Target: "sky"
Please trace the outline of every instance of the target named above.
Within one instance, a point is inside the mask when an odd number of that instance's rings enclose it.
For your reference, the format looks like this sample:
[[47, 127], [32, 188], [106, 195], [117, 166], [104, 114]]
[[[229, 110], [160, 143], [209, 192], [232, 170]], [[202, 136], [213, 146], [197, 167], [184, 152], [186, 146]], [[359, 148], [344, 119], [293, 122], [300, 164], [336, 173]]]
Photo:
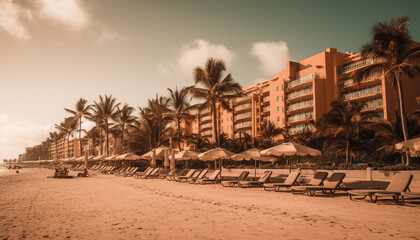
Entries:
[[41, 143], [68, 114], [63, 108], [74, 109], [75, 102], [82, 97], [93, 103], [100, 95], [111, 94], [120, 102], [136, 107], [144, 107], [148, 100], [156, 95], [167, 95], [169, 88], [189, 86], [193, 84], [192, 72], [195, 67], [202, 66], [209, 57], [223, 59], [226, 63], [228, 72], [244, 87], [274, 76], [283, 69], [287, 60], [301, 60], [332, 47], [341, 52], [358, 52], [361, 46], [370, 40], [370, 29], [375, 23], [404, 14], [411, 18], [409, 29], [414, 40], [420, 41], [420, 1], [397, 1], [321, 1], [215, 0], [211, 1], [181, 0], [161, 1], [123, 0], [0, 0], [0, 159], [16, 158], [28, 147]]

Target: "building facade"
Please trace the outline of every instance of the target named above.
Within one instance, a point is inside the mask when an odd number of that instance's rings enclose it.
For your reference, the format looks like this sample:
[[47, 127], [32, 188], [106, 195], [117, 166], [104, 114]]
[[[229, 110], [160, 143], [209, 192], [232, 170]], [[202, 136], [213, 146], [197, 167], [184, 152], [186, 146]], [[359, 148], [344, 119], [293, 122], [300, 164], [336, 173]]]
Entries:
[[[288, 126], [291, 134], [296, 134], [306, 127], [314, 127], [308, 123], [318, 121], [323, 115], [329, 111], [331, 102], [340, 98], [351, 101], [361, 101], [366, 103], [365, 111], [374, 111], [382, 119], [394, 121], [397, 115], [398, 105], [397, 93], [394, 89], [394, 83], [380, 75], [364, 80], [358, 84], [349, 77], [352, 72], [364, 66], [372, 63], [372, 59], [362, 59], [360, 53], [354, 53], [350, 52], [342, 53], [333, 48], [329, 48], [322, 52], [298, 62], [288, 61], [284, 70], [280, 71], [278, 75], [253, 85], [243, 88], [244, 95], [235, 99], [231, 103], [232, 111], [227, 111], [218, 106], [217, 113], [217, 121], [219, 132], [224, 133], [230, 138], [238, 138], [242, 132], [256, 138], [260, 135], [261, 127], [264, 120], [272, 121], [280, 128]], [[206, 109], [197, 113], [196, 119], [185, 125], [185, 132], [194, 133], [212, 139], [212, 119], [210, 110]], [[416, 108], [416, 100], [420, 95], [420, 81], [403, 79], [404, 105], [405, 111], [409, 112]]]

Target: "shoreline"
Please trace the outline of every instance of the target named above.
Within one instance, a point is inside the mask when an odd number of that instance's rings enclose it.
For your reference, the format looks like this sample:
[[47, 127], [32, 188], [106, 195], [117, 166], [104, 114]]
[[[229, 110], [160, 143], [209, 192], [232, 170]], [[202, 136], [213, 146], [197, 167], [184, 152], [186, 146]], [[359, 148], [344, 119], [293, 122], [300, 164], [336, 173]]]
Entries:
[[0, 224], [4, 227], [0, 232], [0, 238], [17, 239], [21, 238], [36, 239], [184, 239], [198, 238], [205, 239], [254, 239], [258, 238], [273, 239], [316, 239], [320, 238], [337, 239], [417, 239], [420, 234], [419, 223], [420, 209], [418, 205], [414, 207], [397, 205], [387, 202], [372, 204], [365, 201], [350, 201], [347, 196], [340, 193], [332, 197], [297, 195], [285, 192], [280, 193], [266, 192], [259, 188], [249, 189], [224, 188], [219, 185], [193, 185], [157, 179], [146, 180], [102, 174], [98, 174], [88, 178], [58, 179], [45, 178], [53, 174], [52, 169], [26, 168], [20, 173], [0, 177], [3, 190], [0, 194], [0, 202], [9, 204], [0, 204]]

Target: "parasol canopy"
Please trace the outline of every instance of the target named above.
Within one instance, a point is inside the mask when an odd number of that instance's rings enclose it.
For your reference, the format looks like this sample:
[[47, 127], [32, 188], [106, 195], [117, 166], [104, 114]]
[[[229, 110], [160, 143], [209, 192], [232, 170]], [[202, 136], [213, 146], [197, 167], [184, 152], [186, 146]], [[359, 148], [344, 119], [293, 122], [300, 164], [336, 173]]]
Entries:
[[139, 160], [140, 158], [141, 157], [133, 153], [125, 153], [127, 154], [123, 154], [116, 157], [116, 160]]
[[198, 158], [201, 160], [206, 161], [214, 161], [220, 159], [230, 159], [232, 155], [236, 154], [223, 148], [215, 148], [202, 153], [198, 154]]
[[275, 162], [277, 159], [276, 157], [266, 156], [261, 154], [259, 149], [255, 148], [253, 148], [231, 156], [232, 160], [238, 161], [247, 160], [255, 160], [271, 162]]
[[420, 138], [415, 138], [395, 144], [395, 149], [400, 151], [407, 152], [413, 157], [419, 157], [420, 155]]
[[305, 146], [300, 144], [289, 142], [287, 142], [262, 151], [261, 152], [262, 155], [286, 156], [295, 156], [293, 155], [302, 156], [308, 156], [306, 155], [315, 156], [319, 156], [321, 155], [321, 151]]
[[177, 152], [175, 155], [175, 159], [178, 160], [195, 160], [199, 159], [198, 154], [199, 156], [200, 152], [189, 150], [185, 150], [183, 151]]

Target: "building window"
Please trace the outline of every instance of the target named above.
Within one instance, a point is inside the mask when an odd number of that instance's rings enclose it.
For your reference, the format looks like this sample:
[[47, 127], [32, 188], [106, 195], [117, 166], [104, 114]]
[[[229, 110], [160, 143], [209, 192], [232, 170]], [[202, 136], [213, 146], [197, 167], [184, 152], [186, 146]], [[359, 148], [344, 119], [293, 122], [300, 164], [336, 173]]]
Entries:
[[280, 117], [277, 117], [277, 122], [280, 122]]
[[277, 96], [277, 102], [279, 102], [280, 98], [281, 97]]
[[281, 111], [280, 110], [280, 107], [278, 105], [277, 107], [277, 112]]
[[279, 86], [278, 87], [277, 85], [276, 90], [279, 91]]

